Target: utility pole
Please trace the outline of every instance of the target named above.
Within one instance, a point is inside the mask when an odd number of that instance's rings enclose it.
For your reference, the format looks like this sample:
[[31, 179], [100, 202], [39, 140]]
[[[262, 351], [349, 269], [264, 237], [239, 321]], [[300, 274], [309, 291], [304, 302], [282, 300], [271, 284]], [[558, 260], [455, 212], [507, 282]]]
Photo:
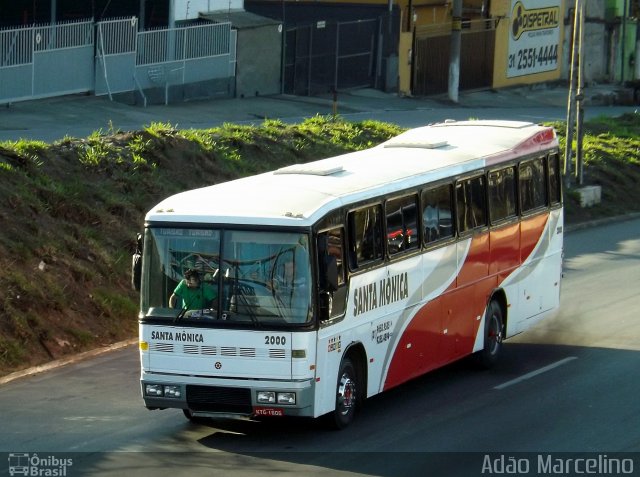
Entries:
[[570, 67], [569, 88], [567, 107], [566, 136], [565, 152], [564, 175], [565, 185], [568, 189], [571, 185], [573, 150], [575, 111], [576, 90], [575, 90], [577, 71], [576, 64], [578, 60], [578, 30], [580, 25], [579, 20], [579, 13], [582, 7], [582, 0], [575, 0], [573, 30], [572, 34], [571, 63]]
[[[286, 58], [286, 47], [287, 49], [286, 36], [287, 32], [286, 27], [286, 13], [285, 0], [281, 0], [281, 61], [281, 77], [280, 94], [284, 94], [285, 92]], [[295, 87], [294, 90], [295, 93]]]
[[448, 96], [454, 103], [458, 103], [459, 97], [459, 84], [460, 62], [461, 40], [462, 16], [462, 0], [453, 0], [452, 9], [452, 23], [450, 57], [448, 87]]
[[584, 69], [583, 54], [584, 32], [585, 2], [583, 1], [580, 6], [579, 17], [579, 27], [578, 64], [577, 88], [576, 101], [576, 142], [576, 177], [578, 185], [583, 185], [583, 143], [584, 131], [583, 127], [584, 113], [583, 101], [584, 97], [583, 89], [584, 87]]
[[624, 0], [623, 5], [622, 19], [621, 34], [622, 38], [621, 45], [621, 75], [620, 82], [624, 85], [625, 81], [625, 77], [626, 39], [627, 14], [628, 10], [628, 0]]

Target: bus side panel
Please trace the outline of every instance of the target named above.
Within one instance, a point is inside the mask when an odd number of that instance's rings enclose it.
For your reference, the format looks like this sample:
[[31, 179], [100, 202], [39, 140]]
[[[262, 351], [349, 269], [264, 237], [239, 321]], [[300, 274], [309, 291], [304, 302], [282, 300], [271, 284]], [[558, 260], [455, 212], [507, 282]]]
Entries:
[[[492, 291], [500, 286], [509, 269], [513, 269], [543, 243], [548, 242], [548, 234], [544, 234], [547, 223], [547, 214], [527, 219], [524, 224], [509, 225], [489, 233], [474, 236], [470, 245], [466, 242], [458, 242], [457, 246], [458, 252], [459, 270], [457, 277], [448, 290], [430, 303], [429, 313], [440, 311], [441, 315], [441, 328], [440, 339], [436, 341], [439, 352], [431, 354], [433, 361], [421, 364], [418, 369], [411, 365], [417, 359], [427, 356], [418, 341], [421, 336], [419, 332], [424, 326], [420, 319], [427, 312], [420, 311], [407, 327], [402, 336], [392, 358], [383, 389], [395, 386], [429, 370], [439, 367], [469, 354], [484, 345], [481, 327], [486, 307]], [[515, 290], [521, 291], [521, 287], [510, 286], [507, 279], [506, 284], [509, 289], [508, 296], [513, 296]], [[529, 258], [534, 268], [540, 260]], [[543, 277], [535, 276], [534, 281], [544, 281]], [[518, 314], [525, 313], [531, 312], [520, 309]]]
[[458, 243], [458, 258], [459, 264], [462, 264], [458, 275], [456, 284], [457, 288], [461, 288], [481, 280], [488, 276], [490, 252], [489, 243], [489, 232], [474, 235], [471, 241], [471, 246], [467, 251], [463, 241]]
[[[376, 382], [378, 392], [401, 383], [409, 379], [441, 365], [445, 359], [442, 352], [443, 331], [441, 296], [448, 289], [455, 289], [457, 276], [459, 272], [458, 253], [459, 244], [454, 243], [427, 252], [421, 256], [421, 266], [422, 276], [420, 289], [421, 302], [415, 316], [407, 313], [394, 329], [392, 341], [385, 358], [383, 369]], [[469, 250], [471, 239], [464, 242], [464, 249]]]
[[343, 321], [335, 325], [320, 329], [318, 332], [318, 341], [316, 351], [316, 378], [314, 398], [314, 417], [318, 417], [334, 410], [336, 393], [337, 375], [344, 350], [344, 346], [353, 341], [356, 331], [347, 317]]
[[[497, 283], [495, 277], [488, 277], [489, 234], [481, 234], [469, 240], [456, 243], [458, 262], [456, 280], [451, 280], [447, 291], [438, 295], [413, 318], [397, 341], [384, 384], [384, 389], [388, 389], [427, 371], [446, 364], [472, 351], [478, 327], [486, 305], [487, 295]], [[425, 345], [418, 340], [425, 336], [421, 332], [425, 327], [424, 317], [434, 313], [440, 313], [440, 338], [435, 340], [436, 351], [425, 354], [425, 346], [434, 346], [431, 342]], [[431, 327], [438, 322], [431, 322]], [[419, 367], [414, 364], [420, 362]]]
[[490, 230], [490, 245], [489, 274], [492, 275], [501, 272], [510, 271], [516, 268], [520, 263], [520, 223], [516, 223]]
[[523, 266], [519, 283], [520, 293], [519, 291], [520, 302], [519, 311], [521, 318], [518, 324], [517, 332], [522, 332], [529, 328], [543, 317], [543, 313], [559, 306], [560, 283], [562, 271], [562, 211], [553, 211], [548, 217], [547, 226], [541, 236], [538, 244]]
[[398, 331], [417, 309], [422, 299], [422, 256], [417, 255], [410, 258], [393, 262], [384, 267], [351, 276], [348, 285], [348, 298], [345, 317], [342, 321], [320, 329], [318, 335], [315, 410], [316, 416], [332, 411], [335, 407], [337, 377], [341, 361], [351, 345], [361, 346], [365, 349], [368, 384], [366, 394], [370, 396], [380, 391], [381, 376], [385, 369]]
[[445, 318], [444, 341], [444, 350], [447, 363], [457, 360], [472, 353], [478, 330], [485, 312], [487, 302], [492, 290], [497, 286], [497, 276], [492, 276], [446, 294], [443, 298], [443, 310]]
[[521, 243], [520, 247], [521, 257], [521, 263], [525, 262], [539, 243], [550, 214], [546, 213], [544, 214], [536, 215], [522, 220], [521, 225]]
[[[521, 226], [522, 247], [521, 251], [522, 265], [517, 269], [503, 283], [511, 288], [515, 285], [518, 291], [516, 297], [509, 302], [510, 307], [508, 320], [509, 336], [522, 332], [531, 325], [527, 321], [539, 314], [558, 305], [559, 285], [561, 270], [561, 254], [562, 246], [561, 221], [561, 210], [531, 217], [522, 221]], [[560, 233], [558, 234], [558, 225], [560, 223]]]
[[461, 248], [462, 243], [458, 243], [459, 253], [459, 259], [462, 265], [458, 275], [456, 288], [449, 291], [442, 297], [443, 303], [443, 319], [444, 323], [443, 334], [443, 352], [446, 363], [453, 361], [471, 352], [475, 338], [478, 325], [477, 317], [482, 314], [486, 303], [486, 298], [483, 290], [488, 287], [493, 288], [488, 282], [489, 258], [489, 233], [483, 233], [473, 237], [468, 253], [463, 255]]
[[436, 368], [445, 363], [445, 356], [442, 350], [443, 343], [442, 334], [442, 299], [438, 297], [420, 308], [407, 328], [399, 338], [385, 380], [384, 389], [391, 388], [419, 375]]

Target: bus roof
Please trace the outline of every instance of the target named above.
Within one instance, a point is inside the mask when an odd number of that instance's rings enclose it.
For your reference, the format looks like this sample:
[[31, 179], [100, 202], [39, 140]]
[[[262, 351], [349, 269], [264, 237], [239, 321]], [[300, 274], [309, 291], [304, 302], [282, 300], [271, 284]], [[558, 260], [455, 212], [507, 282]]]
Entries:
[[559, 144], [552, 128], [525, 122], [505, 121], [447, 121], [440, 123], [409, 130], [373, 148], [304, 164], [298, 164], [261, 174], [184, 192], [168, 197], [147, 213], [146, 220], [148, 224], [159, 222], [216, 223], [270, 225], [310, 226], [329, 211], [341, 206], [384, 194], [391, 194], [422, 184], [458, 175], [555, 147]]

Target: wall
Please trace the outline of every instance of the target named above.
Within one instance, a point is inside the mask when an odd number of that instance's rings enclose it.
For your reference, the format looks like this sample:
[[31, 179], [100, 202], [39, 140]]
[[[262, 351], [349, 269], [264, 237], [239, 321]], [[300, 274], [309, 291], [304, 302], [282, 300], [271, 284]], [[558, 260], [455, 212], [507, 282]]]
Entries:
[[280, 82], [281, 68], [282, 35], [279, 30], [279, 25], [268, 25], [260, 27], [238, 30], [237, 66], [236, 75], [236, 96], [241, 97], [259, 95], [279, 94], [281, 90]]
[[197, 19], [200, 12], [224, 11], [229, 10], [242, 10], [244, 7], [244, 0], [173, 0], [174, 4], [174, 17], [175, 21]]
[[[608, 82], [608, 59], [609, 55], [608, 48], [609, 41], [605, 21], [605, 3], [601, 0], [587, 0], [585, 4], [585, 31], [583, 43], [583, 76], [585, 84]], [[568, 80], [570, 75], [571, 47], [573, 39], [573, 11], [575, 3], [567, 0], [565, 8], [565, 18], [566, 24], [563, 47], [562, 79]]]

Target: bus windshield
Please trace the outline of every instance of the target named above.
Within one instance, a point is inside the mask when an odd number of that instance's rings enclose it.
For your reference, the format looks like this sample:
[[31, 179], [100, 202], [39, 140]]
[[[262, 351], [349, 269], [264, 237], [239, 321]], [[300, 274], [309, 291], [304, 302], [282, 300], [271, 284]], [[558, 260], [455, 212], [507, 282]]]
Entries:
[[265, 325], [305, 325], [311, 320], [311, 280], [308, 235], [298, 233], [182, 228], [148, 228], [145, 236], [141, 299], [142, 320], [162, 320], [207, 325], [242, 323], [261, 327]]

